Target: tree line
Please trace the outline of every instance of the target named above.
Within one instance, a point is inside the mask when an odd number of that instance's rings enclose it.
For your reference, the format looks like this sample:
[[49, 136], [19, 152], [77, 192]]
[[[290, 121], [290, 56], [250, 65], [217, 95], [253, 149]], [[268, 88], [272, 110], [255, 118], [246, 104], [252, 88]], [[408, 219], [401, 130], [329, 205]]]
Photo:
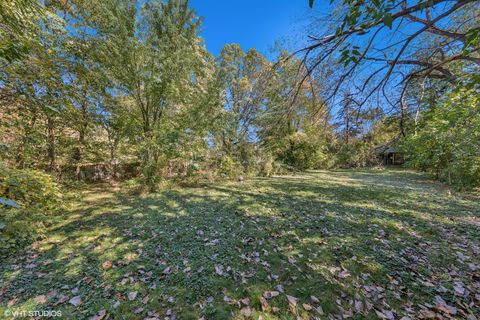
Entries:
[[[81, 180], [92, 174], [94, 179], [137, 177], [143, 186], [153, 189], [163, 180], [173, 178], [190, 182], [254, 175], [268, 175], [298, 170], [377, 165], [374, 146], [393, 143], [404, 152], [408, 166], [432, 172], [450, 183], [465, 186], [478, 186], [480, 177], [478, 67], [478, 1], [425, 1], [333, 1], [337, 22], [315, 30], [308, 45], [300, 51], [279, 49], [277, 61], [271, 61], [254, 49], [245, 51], [238, 45], [228, 43], [217, 57], [209, 53], [200, 34], [202, 21], [185, 0], [151, 1], [108, 0], [104, 1], [75, 0], [65, 1], [7, 0], [0, 3], [0, 101], [1, 105], [0, 136], [1, 159], [9, 170], [36, 169], [47, 171], [61, 180]], [[420, 25], [407, 28], [413, 34], [397, 39], [394, 32], [408, 22]], [[382, 43], [393, 32], [396, 43]]]

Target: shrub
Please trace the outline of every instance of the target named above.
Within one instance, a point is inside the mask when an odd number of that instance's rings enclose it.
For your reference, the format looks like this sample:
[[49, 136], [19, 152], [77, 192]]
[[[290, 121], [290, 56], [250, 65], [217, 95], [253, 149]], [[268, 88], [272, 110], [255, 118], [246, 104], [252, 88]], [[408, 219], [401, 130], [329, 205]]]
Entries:
[[480, 186], [480, 118], [479, 113], [480, 97], [476, 88], [462, 88], [451, 93], [446, 100], [423, 113], [423, 119], [416, 129], [417, 133], [406, 138], [403, 144], [403, 150], [406, 155], [407, 165], [417, 169], [431, 172], [438, 178], [460, 189], [472, 189]]
[[266, 177], [271, 177], [274, 172], [273, 162], [273, 158], [271, 157], [267, 157], [261, 161], [261, 175], [265, 176]]
[[314, 141], [312, 142], [310, 138], [306, 134], [302, 133], [295, 133], [286, 137], [283, 142], [284, 148], [279, 154], [279, 160], [280, 160], [287, 165], [293, 167], [298, 170], [304, 170], [313, 168], [315, 166], [317, 158], [317, 154], [319, 150], [319, 145]]
[[217, 171], [218, 174], [223, 177], [227, 177], [231, 179], [237, 179], [242, 173], [241, 165], [235, 161], [232, 157], [228, 155], [225, 155], [220, 159]]
[[1, 247], [0, 254], [6, 254], [16, 247], [41, 236], [43, 231], [50, 221], [51, 215], [58, 211], [61, 201], [61, 196], [60, 189], [51, 176], [41, 171], [25, 169], [19, 170], [9, 169], [1, 165], [0, 170], [0, 206], [0, 239]]

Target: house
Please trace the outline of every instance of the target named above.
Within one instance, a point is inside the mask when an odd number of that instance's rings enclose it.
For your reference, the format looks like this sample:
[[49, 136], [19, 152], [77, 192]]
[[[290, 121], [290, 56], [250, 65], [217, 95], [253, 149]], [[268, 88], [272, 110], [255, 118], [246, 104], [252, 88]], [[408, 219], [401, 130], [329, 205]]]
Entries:
[[383, 165], [400, 165], [404, 164], [404, 158], [402, 153], [396, 148], [393, 145], [387, 144], [375, 148], [374, 150], [377, 158]]

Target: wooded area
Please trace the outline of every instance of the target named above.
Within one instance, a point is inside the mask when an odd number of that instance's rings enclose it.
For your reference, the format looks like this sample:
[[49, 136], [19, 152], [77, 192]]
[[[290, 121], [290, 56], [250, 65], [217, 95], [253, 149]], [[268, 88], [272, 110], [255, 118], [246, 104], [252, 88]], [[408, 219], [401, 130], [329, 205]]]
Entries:
[[[468, 192], [474, 197], [480, 187], [480, 0], [356, 0], [304, 1], [307, 9], [329, 8], [327, 12], [312, 11], [312, 19], [302, 39], [296, 39], [296, 47], [277, 45], [267, 56], [254, 48], [245, 51], [239, 44], [225, 44], [218, 57], [210, 53], [201, 34], [204, 17], [199, 17], [187, 0], [1, 0], [0, 8], [0, 255], [7, 256], [45, 237], [45, 230], [57, 223], [60, 216], [69, 210], [83, 191], [105, 182], [129, 194], [140, 194], [150, 197], [169, 188], [220, 187], [225, 184], [256, 186], [257, 177], [302, 176], [310, 170], [375, 169], [395, 186], [384, 167], [394, 166], [426, 173], [451, 193]], [[326, 185], [344, 192], [345, 182], [327, 175]], [[312, 192], [327, 192], [307, 175]], [[479, 311], [478, 307], [471, 312], [464, 308], [464, 317]], [[365, 175], [357, 183], [372, 184]], [[387, 319], [392, 319], [385, 310], [376, 308]], [[478, 303], [478, 294], [468, 302]], [[291, 186], [296, 185], [294, 180], [284, 180]], [[375, 312], [362, 307], [361, 313]], [[332, 314], [340, 310], [330, 306]]]
[[[84, 1], [50, 2], [45, 6], [33, 0], [10, 0], [2, 3], [1, 78], [1, 134], [2, 158], [9, 169], [44, 169], [63, 180], [123, 178], [138, 174], [143, 184], [153, 189], [163, 178], [178, 177], [195, 180], [277, 173], [296, 170], [377, 165], [374, 147], [393, 142], [405, 153], [408, 166], [433, 172], [440, 178], [461, 187], [473, 187], [479, 184], [478, 72], [480, 63], [478, 41], [478, 3], [474, 1], [440, 1], [413, 3], [402, 1], [367, 2], [343, 1], [337, 4], [345, 10], [336, 14], [341, 24], [318, 29], [323, 35], [312, 29], [311, 44], [293, 54], [279, 48], [278, 61], [270, 61], [254, 49], [245, 52], [237, 45], [227, 44], [218, 57], [211, 56], [199, 34], [201, 20], [185, 1], [149, 1], [142, 5], [129, 1]], [[412, 31], [410, 36], [399, 34], [400, 27]], [[395, 44], [383, 40], [389, 35], [395, 36]]]

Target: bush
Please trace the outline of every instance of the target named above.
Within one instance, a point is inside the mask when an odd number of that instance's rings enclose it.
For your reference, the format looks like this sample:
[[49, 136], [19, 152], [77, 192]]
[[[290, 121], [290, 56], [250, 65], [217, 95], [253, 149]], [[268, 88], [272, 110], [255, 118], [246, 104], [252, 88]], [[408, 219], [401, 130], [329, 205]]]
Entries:
[[220, 160], [218, 166], [217, 172], [220, 176], [232, 179], [235, 179], [240, 178], [238, 177], [242, 175], [242, 166], [234, 160], [231, 156], [227, 155], [224, 155]]
[[2, 199], [0, 206], [0, 237], [1, 249], [0, 254], [4, 254], [10, 252], [16, 247], [41, 236], [50, 219], [51, 215], [58, 211], [61, 201], [61, 196], [60, 189], [51, 176], [41, 171], [25, 169], [21, 170], [8, 169], [3, 166], [0, 169], [0, 199]]
[[261, 162], [261, 167], [260, 174], [263, 176], [268, 177], [272, 176], [274, 172], [273, 159], [273, 158], [269, 156], [264, 158]]
[[278, 155], [278, 159], [288, 166], [289, 166], [301, 171], [309, 169], [321, 169], [334, 166], [333, 164], [327, 150], [325, 150], [327, 146], [303, 133], [295, 133], [286, 137], [283, 142], [283, 148]]
[[451, 93], [445, 101], [423, 113], [423, 119], [417, 129], [417, 133], [406, 138], [402, 146], [405, 154], [408, 166], [433, 173], [438, 178], [460, 189], [472, 189], [480, 186], [480, 120], [479, 111], [480, 97], [477, 89], [463, 88]]

